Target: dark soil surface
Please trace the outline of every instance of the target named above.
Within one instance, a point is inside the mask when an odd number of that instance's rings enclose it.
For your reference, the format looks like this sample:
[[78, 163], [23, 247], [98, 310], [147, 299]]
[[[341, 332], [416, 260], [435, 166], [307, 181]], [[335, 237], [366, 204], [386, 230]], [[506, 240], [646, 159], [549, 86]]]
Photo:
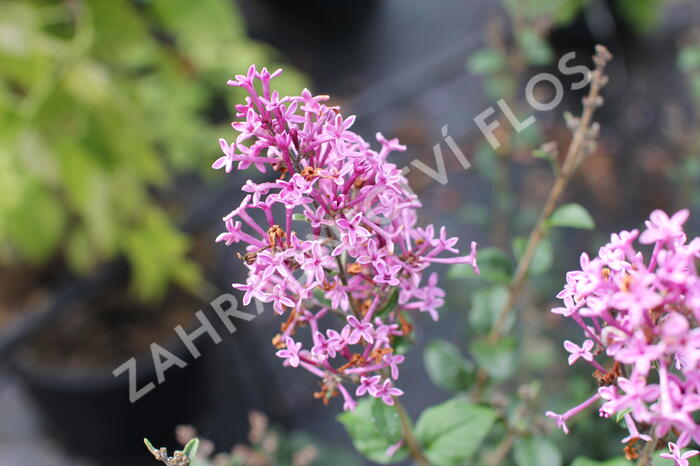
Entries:
[[65, 315], [36, 336], [23, 354], [40, 364], [69, 369], [110, 368], [133, 356], [137, 356], [149, 350], [151, 343], [156, 342], [162, 345], [176, 338], [173, 328], [178, 325], [185, 327], [193, 320], [193, 315], [201, 306], [201, 302], [181, 290], [173, 290], [163, 302], [151, 307], [138, 303], [124, 286], [117, 289], [111, 290], [94, 299], [78, 304]]

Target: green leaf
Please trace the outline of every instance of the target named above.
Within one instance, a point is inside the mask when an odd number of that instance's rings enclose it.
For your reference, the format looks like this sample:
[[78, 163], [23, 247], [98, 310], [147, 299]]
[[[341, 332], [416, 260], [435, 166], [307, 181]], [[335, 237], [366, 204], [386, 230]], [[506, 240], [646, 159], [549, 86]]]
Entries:
[[[483, 141], [477, 145], [475, 153], [475, 162], [473, 165], [481, 177], [492, 183], [497, 182], [499, 170], [498, 161], [499, 157], [487, 141]], [[490, 79], [486, 82], [489, 82], [493, 79]]]
[[540, 149], [536, 149], [532, 151], [532, 155], [536, 158], [544, 160], [551, 161], [554, 157], [554, 155], [550, 152], [545, 151]]
[[693, 76], [690, 83], [691, 89], [693, 96], [696, 100], [700, 100], [700, 76]]
[[533, 29], [524, 29], [520, 35], [519, 38], [520, 45], [529, 64], [536, 65], [542, 65], [549, 64], [553, 58], [553, 52], [548, 43]]
[[148, 438], [145, 438], [143, 439], [144, 443], [150, 452], [153, 452], [158, 450], [152, 445], [152, 444]]
[[10, 237], [11, 244], [18, 248], [27, 259], [33, 262], [41, 262], [46, 260], [53, 254], [60, 243], [66, 222], [66, 213], [55, 195], [37, 183], [32, 183], [27, 185], [21, 202], [17, 205], [17, 209], [8, 216], [11, 220], [6, 227]]
[[371, 408], [372, 421], [378, 431], [381, 432], [392, 445], [400, 441], [402, 437], [402, 433], [400, 419], [397, 411], [395, 407], [389, 406], [377, 399], [372, 399]]
[[571, 203], [562, 206], [555, 210], [548, 220], [547, 224], [551, 227], [565, 227], [590, 230], [595, 229], [595, 223], [593, 219], [586, 209], [579, 204]]
[[425, 367], [429, 377], [433, 384], [448, 391], [459, 391], [468, 388], [473, 379], [474, 371], [474, 364], [463, 357], [459, 349], [454, 345], [448, 342], [441, 340], [436, 340], [427, 345], [423, 355]]
[[325, 292], [316, 286], [313, 290], [313, 294], [315, 299], [319, 301], [322, 305], [327, 307], [331, 307], [331, 301], [326, 298], [325, 296]]
[[196, 267], [186, 256], [189, 245], [187, 237], [168, 222], [162, 212], [153, 210], [144, 214], [143, 223], [129, 229], [126, 233], [124, 249], [132, 267], [132, 285], [140, 298], [146, 301], [157, 300], [164, 295], [171, 281], [176, 282], [189, 291], [195, 292], [200, 282], [201, 276], [194, 267]]
[[[492, 247], [481, 249], [477, 252], [477, 262], [481, 273], [478, 277], [494, 283], [506, 284], [510, 283], [513, 271], [512, 263], [508, 255], [498, 248]], [[448, 270], [447, 277], [452, 279], [467, 278], [472, 278], [477, 276], [470, 265], [466, 264], [454, 264]]]
[[[529, 272], [534, 276], [538, 276], [547, 272], [553, 264], [554, 254], [552, 243], [548, 239], [544, 238], [540, 242], [536, 250], [529, 267]], [[515, 257], [519, 260], [522, 256], [525, 250], [527, 243], [527, 238], [518, 237], [513, 240], [513, 250]]]
[[73, 64], [66, 73], [65, 82], [66, 90], [79, 101], [82, 101], [89, 105], [97, 105], [102, 103], [109, 98], [111, 87], [110, 74], [107, 68], [99, 63], [86, 59]]
[[517, 82], [511, 75], [496, 75], [495, 76], [491, 76], [484, 82], [485, 92], [489, 98], [496, 100], [504, 98], [504, 96], [512, 96], [514, 93], [516, 88]]
[[477, 225], [484, 227], [488, 225], [489, 217], [489, 211], [486, 206], [485, 206], [480, 203], [470, 202], [471, 203], [466, 203], [459, 209], [458, 216], [464, 223]]
[[461, 399], [453, 399], [438, 405], [428, 408], [421, 415], [415, 427], [415, 435], [430, 463], [440, 466], [460, 464], [473, 455], [490, 430], [496, 418], [496, 412], [490, 408], [473, 404]]
[[571, 466], [629, 466], [633, 464], [624, 458], [615, 458], [605, 461], [598, 461], [592, 460], [588, 458], [582, 457], [577, 457], [571, 464]]
[[507, 60], [502, 51], [492, 48], [484, 48], [477, 51], [468, 58], [467, 67], [471, 73], [479, 75], [488, 74], [492, 74], [504, 70], [507, 64]]
[[446, 276], [450, 279], [476, 278], [477, 276], [473, 269], [472, 265], [466, 264], [452, 264], [448, 269]]
[[533, 335], [522, 340], [522, 368], [527, 371], [544, 371], [553, 365], [559, 357], [559, 348], [550, 340], [537, 335]]
[[700, 46], [692, 45], [683, 48], [680, 52], [678, 58], [678, 65], [682, 70], [687, 71], [691, 71], [696, 70], [700, 68]]
[[189, 440], [185, 446], [183, 450], [184, 455], [189, 459], [193, 459], [196, 454], [199, 447], [199, 443], [200, 443], [198, 438], [192, 438], [194, 439]]
[[157, 45], [149, 33], [146, 21], [129, 2], [94, 2], [90, 7], [95, 29], [94, 40], [92, 51], [96, 56], [112, 65], [138, 67], [153, 63], [158, 52]]
[[407, 447], [402, 447], [391, 457], [387, 457], [386, 452], [388, 447], [397, 443], [401, 438], [401, 428], [398, 413], [394, 407], [388, 406], [379, 400], [365, 398], [360, 401], [354, 411], [347, 411], [337, 416], [338, 421], [343, 424], [351, 438], [356, 449], [372, 461], [382, 464], [389, 464], [403, 460], [407, 455]]
[[545, 160], [549, 163], [555, 175], [559, 173], [560, 169], [559, 163], [555, 154], [550, 151], [540, 149], [536, 149], [532, 151], [533, 157], [540, 159]]
[[515, 462], [519, 466], [560, 466], [562, 463], [562, 458], [560, 453], [552, 442], [542, 437], [532, 436], [517, 439], [513, 450]]
[[495, 379], [503, 379], [507, 378], [514, 372], [516, 356], [516, 346], [515, 341], [511, 336], [500, 340], [493, 345], [484, 340], [475, 341], [470, 347], [470, 351], [480, 367], [488, 373]]
[[508, 298], [508, 289], [504, 286], [494, 286], [487, 288], [481, 288], [473, 292], [471, 296], [471, 308], [468, 314], [468, 320], [471, 327], [476, 331], [483, 334], [490, 331], [498, 314]]
[[394, 288], [391, 293], [387, 301], [375, 314], [376, 318], [390, 312], [393, 311], [398, 303], [399, 295], [399, 288]]
[[235, 63], [237, 52], [236, 48], [242, 46], [240, 38], [246, 33], [241, 18], [232, 11], [232, 4], [224, 0], [210, 0], [205, 7], [189, 0], [170, 0], [166, 2], [160, 1], [153, 2], [153, 9], [162, 23], [170, 32], [175, 33], [178, 40], [177, 47], [182, 52], [197, 66], [206, 69], [218, 67], [225, 68]]
[[300, 213], [296, 212], [298, 213], [293, 213], [292, 218], [293, 220], [298, 221], [303, 221], [308, 222], [308, 219], [306, 215], [302, 213]]
[[412, 348], [414, 341], [412, 336], [406, 336], [400, 335], [402, 336], [396, 336], [392, 341], [391, 346], [395, 354], [404, 354], [408, 352]]
[[579, 12], [582, 10], [587, 3], [587, 0], [564, 0], [558, 2], [554, 20], [555, 24], [563, 26], [567, 25], [574, 21]]
[[[513, 146], [525, 152], [531, 151], [533, 147], [539, 147], [542, 143], [542, 134], [538, 125], [533, 124], [513, 133]], [[516, 108], [512, 110], [516, 113], [516, 117], [521, 121], [525, 120], [531, 114], [521, 109]]]
[[617, 0], [616, 8], [619, 13], [626, 21], [629, 24], [635, 28], [637, 32], [642, 34], [647, 33], [658, 25], [662, 16], [661, 11], [663, 4], [663, 0]]
[[623, 420], [625, 415], [629, 414], [632, 410], [632, 408], [628, 408], [624, 410], [617, 413], [616, 416], [616, 422], [619, 423]]
[[96, 258], [88, 237], [84, 230], [77, 226], [68, 239], [66, 247], [66, 258], [69, 265], [72, 269], [82, 273], [88, 272], [95, 264]]

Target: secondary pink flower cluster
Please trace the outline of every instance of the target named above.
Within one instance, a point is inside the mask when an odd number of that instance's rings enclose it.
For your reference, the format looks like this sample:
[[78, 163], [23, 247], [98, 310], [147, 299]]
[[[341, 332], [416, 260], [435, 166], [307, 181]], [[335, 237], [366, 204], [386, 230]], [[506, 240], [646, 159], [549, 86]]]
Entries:
[[[571, 318], [582, 328], [585, 339], [580, 346], [567, 340], [563, 345], [570, 352], [569, 365], [580, 359], [592, 365], [601, 385], [593, 396], [580, 405], [562, 414], [547, 412], [567, 434], [566, 421], [585, 408], [601, 400], [600, 415], [607, 418], [615, 414], [623, 415], [630, 434], [622, 441], [651, 440], [651, 433], [659, 440], [672, 435], [678, 437], [667, 457], [676, 459], [679, 465], [685, 459], [679, 450], [691, 442], [700, 443], [700, 426], [696, 421], [700, 407], [700, 283], [696, 263], [700, 255], [700, 237], [688, 242], [683, 226], [689, 215], [685, 209], [670, 217], [661, 210], [652, 213], [642, 234], [635, 230], [612, 234], [611, 241], [600, 249], [597, 257], [590, 259], [584, 252], [580, 261], [581, 269], [567, 273], [565, 288], [558, 294], [565, 306], [556, 308], [552, 312]], [[646, 256], [635, 248], [635, 240], [644, 245], [650, 245]], [[638, 430], [637, 423], [645, 428]]]
[[[241, 170], [253, 165], [263, 173], [270, 167], [277, 177], [274, 181], [258, 183], [248, 180], [242, 188], [247, 194], [240, 206], [224, 218], [226, 229], [217, 239], [228, 245], [242, 241], [248, 245], [242, 258], [249, 270], [246, 283], [232, 285], [245, 293], [243, 301], [247, 306], [252, 298], [271, 303], [277, 314], [289, 313], [274, 342], [285, 365], [303, 368], [320, 377], [322, 390], [315, 395], [325, 401], [339, 393], [344, 397], [344, 409], [353, 409], [357, 402], [343, 384], [356, 384], [355, 396], [375, 396], [390, 405], [403, 392], [393, 385], [405, 356], [396, 353], [396, 341], [410, 336], [411, 326], [403, 314], [409, 310], [426, 311], [435, 321], [445, 293], [437, 286], [437, 275], [423, 273], [433, 263], [467, 263], [476, 269], [476, 243], [472, 243], [470, 256], [457, 256], [457, 238], [448, 238], [444, 228], [418, 227], [416, 210], [421, 204], [409, 189], [400, 169], [386, 159], [391, 152], [406, 150], [396, 139], [388, 140], [378, 133], [378, 152], [350, 129], [356, 117], [343, 118], [338, 107], [324, 105], [329, 96], [314, 96], [306, 89], [298, 96], [281, 96], [270, 88], [270, 82], [281, 70], [271, 73], [251, 66], [246, 75], [239, 75], [227, 84], [244, 88], [249, 94], [244, 104], [236, 106], [238, 121], [231, 124], [239, 134], [234, 143], [219, 140], [224, 154], [212, 167], [230, 172], [236, 163]], [[307, 346], [293, 337], [302, 326], [311, 330]], [[342, 326], [335, 328], [329, 314], [340, 316]], [[446, 252], [452, 257], [437, 257]]]

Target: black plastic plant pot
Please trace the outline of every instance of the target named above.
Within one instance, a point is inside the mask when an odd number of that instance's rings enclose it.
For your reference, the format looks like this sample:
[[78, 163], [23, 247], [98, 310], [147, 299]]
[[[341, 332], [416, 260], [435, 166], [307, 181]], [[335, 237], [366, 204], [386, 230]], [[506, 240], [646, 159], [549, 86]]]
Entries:
[[[128, 465], [154, 464], [142, 443], [145, 436], [158, 445], [174, 448], [174, 430], [177, 425], [193, 423], [202, 408], [204, 387], [202, 358], [194, 360], [182, 343], [173, 338], [170, 345], [160, 342], [162, 346], [187, 364], [184, 368], [173, 366], [164, 371], [164, 381], [158, 384], [150, 351], [135, 358], [135, 387], [127, 370], [116, 378], [112, 372], [120, 363], [112, 367], [89, 371], [43, 366], [29, 358], [26, 351], [19, 349], [10, 358], [10, 365], [21, 381], [41, 415], [42, 426], [49, 435], [68, 451], [79, 456], [91, 458], [104, 465]], [[151, 383], [156, 387], [133, 402], [130, 400], [130, 390], [141, 389]], [[205, 336], [197, 341], [197, 346], [204, 346], [208, 340]]]

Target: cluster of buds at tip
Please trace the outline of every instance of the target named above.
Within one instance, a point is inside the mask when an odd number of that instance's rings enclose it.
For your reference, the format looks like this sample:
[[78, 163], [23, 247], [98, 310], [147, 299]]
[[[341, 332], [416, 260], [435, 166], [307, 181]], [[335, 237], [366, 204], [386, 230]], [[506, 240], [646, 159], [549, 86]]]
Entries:
[[147, 447], [155, 459], [163, 463], [168, 466], [190, 466], [191, 459], [182, 451], [174, 451], [173, 456], [169, 456], [167, 449], [164, 447], [159, 448], [155, 448], [146, 440], [145, 442]]
[[[278, 179], [257, 184], [249, 179], [242, 188], [246, 195], [240, 206], [224, 218], [226, 229], [216, 241], [247, 244], [243, 264], [248, 270], [247, 281], [232, 286], [244, 292], [243, 305], [248, 305], [253, 298], [271, 304], [276, 313], [289, 315], [273, 342], [285, 366], [300, 367], [319, 377], [323, 387], [318, 397], [324, 400], [339, 394], [344, 398], [344, 409], [353, 409], [357, 403], [353, 397], [372, 396], [390, 404], [403, 392], [395, 386], [404, 357], [396, 348], [400, 340], [410, 339], [412, 328], [406, 313], [420, 310], [436, 321], [444, 296], [435, 273], [425, 273], [431, 264], [469, 263], [477, 273], [476, 243], [472, 242], [469, 255], [459, 256], [456, 237], [448, 237], [444, 228], [418, 227], [417, 210], [421, 205], [399, 168], [387, 160], [391, 152], [406, 150], [397, 140], [376, 135], [380, 148], [376, 150], [351, 129], [355, 116], [344, 118], [338, 107], [326, 106], [327, 96], [314, 96], [306, 89], [298, 96], [281, 96], [270, 87], [270, 80], [280, 73], [251, 67], [246, 75], [239, 75], [227, 84], [244, 88], [249, 94], [244, 103], [236, 107], [238, 121], [231, 124], [238, 134], [234, 142], [219, 140], [224, 154], [212, 167], [230, 172], [236, 164], [239, 170], [254, 166], [262, 173], [271, 168]], [[298, 335], [301, 328], [309, 331], [305, 341]], [[335, 326], [331, 317], [341, 317], [342, 326]], [[355, 386], [354, 394], [347, 387], [351, 384]]]

